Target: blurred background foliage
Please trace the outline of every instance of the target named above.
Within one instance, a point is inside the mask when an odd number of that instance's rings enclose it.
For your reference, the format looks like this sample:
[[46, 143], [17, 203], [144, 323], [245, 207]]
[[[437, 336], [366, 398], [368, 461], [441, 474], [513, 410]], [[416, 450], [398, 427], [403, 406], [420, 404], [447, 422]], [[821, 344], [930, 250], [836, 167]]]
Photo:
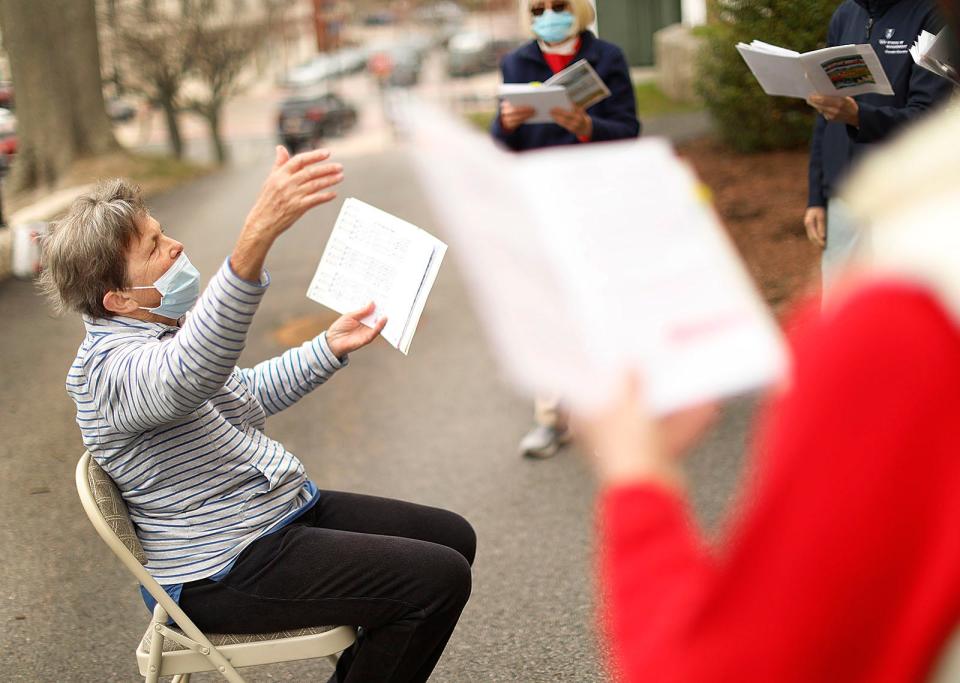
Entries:
[[829, 20], [841, 2], [834, 0], [712, 0], [710, 8], [711, 24], [700, 29], [706, 38], [699, 65], [700, 78], [698, 90], [715, 122], [718, 136], [733, 149], [743, 152], [798, 148], [809, 143], [814, 119], [814, 112], [803, 100], [780, 97], [770, 97], [764, 93], [735, 47], [737, 43], [758, 40], [801, 52], [805, 52], [825, 47]]

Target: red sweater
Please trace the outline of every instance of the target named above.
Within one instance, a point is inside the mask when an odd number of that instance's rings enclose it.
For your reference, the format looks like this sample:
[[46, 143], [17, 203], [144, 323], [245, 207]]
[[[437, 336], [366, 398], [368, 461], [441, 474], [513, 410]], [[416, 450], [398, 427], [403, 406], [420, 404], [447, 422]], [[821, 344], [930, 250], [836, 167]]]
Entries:
[[607, 489], [600, 502], [602, 588], [607, 609], [603, 626], [612, 642], [614, 667], [626, 682], [691, 683], [922, 681], [928, 675], [948, 637], [960, 624], [960, 331], [930, 295], [902, 284], [876, 284], [855, 295], [839, 311], [803, 321], [792, 338], [795, 364], [792, 386], [769, 411], [758, 442], [760, 459], [739, 514], [719, 548], [709, 548], [692, 523], [685, 499], [651, 484]]

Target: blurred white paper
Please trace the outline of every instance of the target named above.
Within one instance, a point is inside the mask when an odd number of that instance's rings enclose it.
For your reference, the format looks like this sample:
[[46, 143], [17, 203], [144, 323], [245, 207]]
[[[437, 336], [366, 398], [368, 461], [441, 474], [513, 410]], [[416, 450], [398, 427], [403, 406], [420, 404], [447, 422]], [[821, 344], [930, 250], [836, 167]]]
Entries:
[[428, 296], [438, 273], [446, 248], [445, 244], [416, 226], [354, 198], [348, 198], [343, 205], [307, 293], [308, 297], [340, 313], [362, 308], [372, 300], [376, 305], [374, 313], [363, 320], [364, 324], [374, 328], [376, 320], [385, 316], [389, 319], [381, 335], [394, 347], [407, 354]]
[[651, 408], [658, 413], [755, 389], [781, 377], [787, 361], [779, 329], [759, 297], [691, 171], [674, 154], [668, 143], [660, 140], [561, 147], [518, 155], [500, 151], [488, 140], [431, 107], [411, 103], [405, 113], [413, 144], [412, 155], [438, 217], [454, 244], [485, 328], [509, 377], [524, 393], [560, 395], [566, 403], [587, 411], [609, 400], [628, 369], [640, 372]]

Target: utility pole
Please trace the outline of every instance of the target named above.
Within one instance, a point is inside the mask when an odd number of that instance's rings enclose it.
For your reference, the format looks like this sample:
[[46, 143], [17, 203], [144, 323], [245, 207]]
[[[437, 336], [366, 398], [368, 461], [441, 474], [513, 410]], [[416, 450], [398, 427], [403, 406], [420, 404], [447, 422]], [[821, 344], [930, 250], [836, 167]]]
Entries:
[[314, 21], [316, 37], [317, 51], [322, 53], [328, 51], [329, 47], [328, 24], [327, 11], [332, 3], [328, 0], [313, 0], [314, 14]]

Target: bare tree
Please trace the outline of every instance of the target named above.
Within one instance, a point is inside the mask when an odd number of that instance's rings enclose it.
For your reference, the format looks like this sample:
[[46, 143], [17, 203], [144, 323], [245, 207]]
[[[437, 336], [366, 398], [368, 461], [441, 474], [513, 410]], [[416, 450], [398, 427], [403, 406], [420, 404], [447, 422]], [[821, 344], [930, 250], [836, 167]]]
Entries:
[[[118, 17], [114, 37], [117, 60], [122, 62], [127, 80], [124, 84], [145, 96], [149, 101], [163, 109], [171, 150], [177, 159], [183, 156], [183, 141], [180, 131], [178, 115], [182, 108], [181, 91], [189, 70], [193, 65], [193, 51], [192, 38], [184, 30], [184, 22], [182, 18], [158, 11], [151, 3], [144, 2], [139, 12], [125, 12]], [[148, 11], [152, 18], [148, 23], [141, 20]]]
[[222, 164], [227, 161], [228, 155], [221, 129], [223, 108], [227, 101], [242, 89], [240, 76], [257, 51], [263, 44], [268, 33], [266, 22], [260, 20], [243, 23], [238, 19], [225, 20], [224, 15], [217, 12], [214, 3], [194, 3], [189, 19], [193, 54], [192, 75], [196, 77], [204, 92], [203, 96], [194, 96], [187, 101], [186, 107], [204, 118], [207, 123], [218, 163]]
[[13, 191], [54, 184], [76, 159], [108, 153], [118, 148], [105, 109], [101, 84], [100, 60], [94, 0], [0, 0], [0, 24], [16, 90], [19, 149], [12, 176]]
[[[190, 111], [202, 117], [209, 127], [211, 140], [218, 162], [223, 163], [228, 159], [221, 128], [223, 107], [240, 89], [240, 75], [270, 33], [271, 3], [263, 3], [264, 12], [237, 11], [238, 5], [220, 0], [180, 0], [176, 2], [157, 3], [153, 0], [139, 0], [139, 4], [123, 13], [117, 22], [114, 39], [131, 88], [140, 92], [163, 109], [172, 151], [179, 159], [184, 152], [178, 117], [181, 112]], [[148, 22], [143, 20], [147, 12], [151, 18]]]

